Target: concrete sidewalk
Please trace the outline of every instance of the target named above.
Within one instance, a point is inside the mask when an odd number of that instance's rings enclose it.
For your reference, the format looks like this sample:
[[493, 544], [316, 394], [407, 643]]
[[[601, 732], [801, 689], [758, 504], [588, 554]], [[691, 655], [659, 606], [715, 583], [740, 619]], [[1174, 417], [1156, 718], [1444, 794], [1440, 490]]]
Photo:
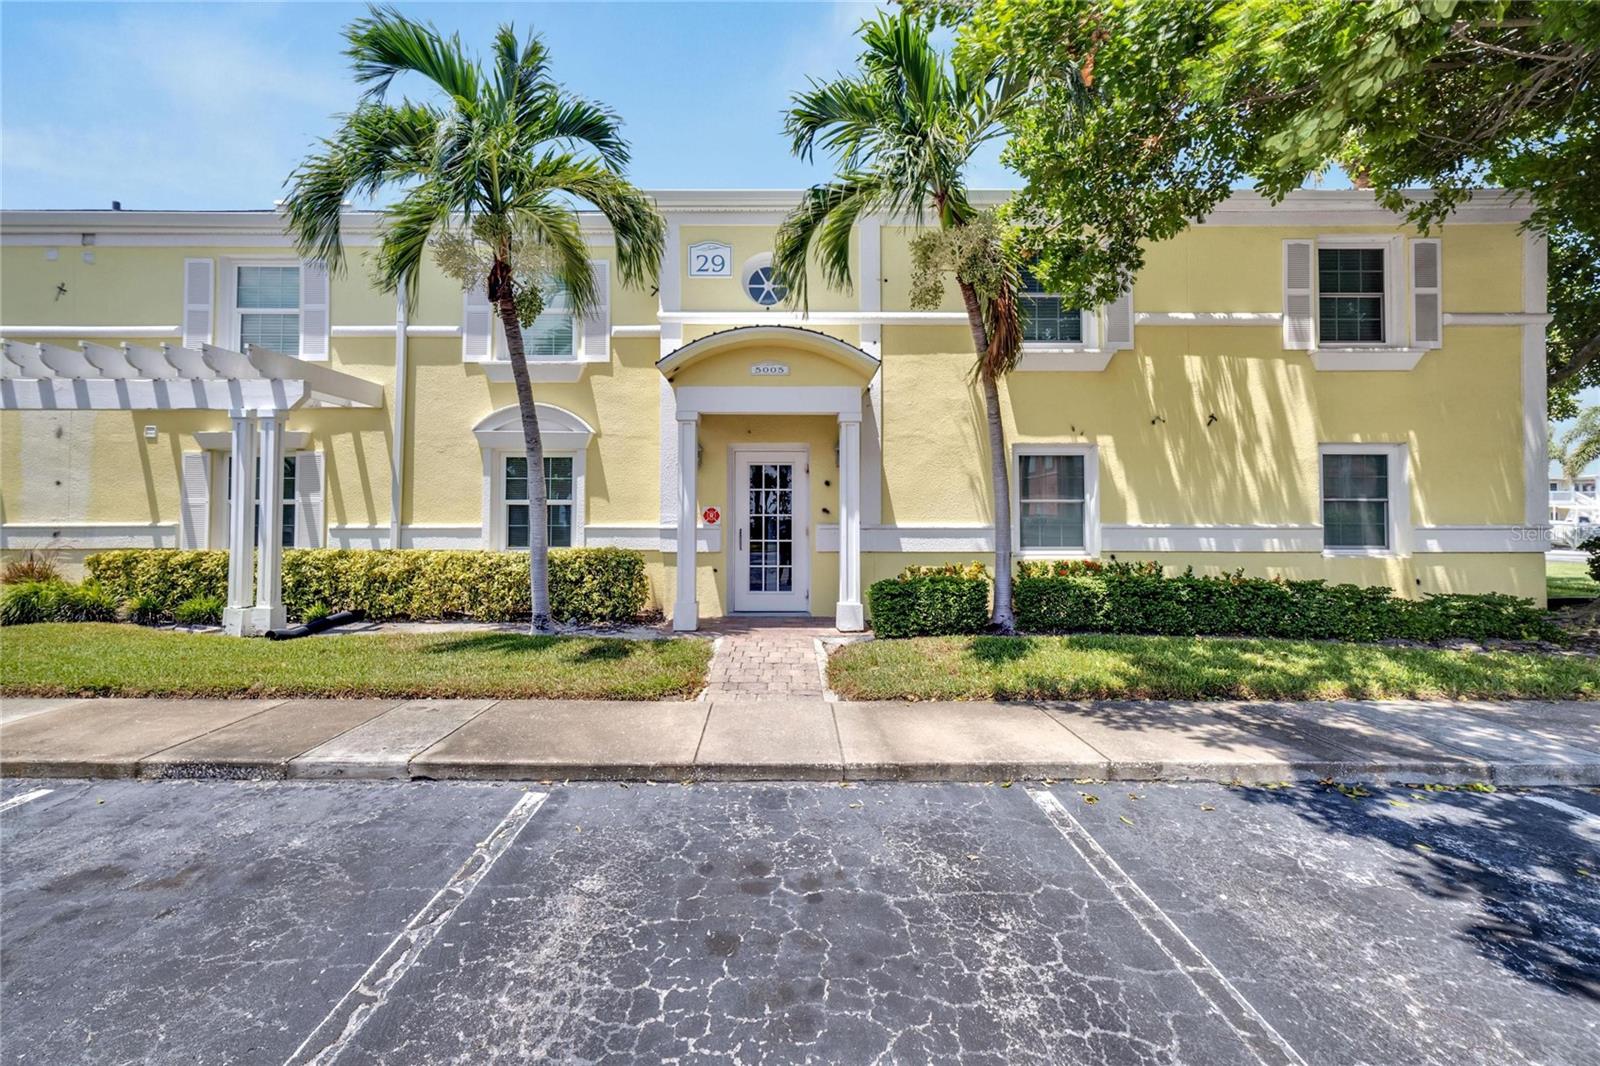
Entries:
[[0, 775], [18, 777], [417, 779], [975, 780], [1036, 778], [1255, 782], [1327, 777], [1373, 782], [1482, 781], [1505, 785], [1600, 785], [1600, 704], [1568, 702], [1088, 703], [829, 703], [819, 699], [756, 702], [718, 697], [704, 702], [627, 702], [444, 700], [6, 700], [0, 703]]

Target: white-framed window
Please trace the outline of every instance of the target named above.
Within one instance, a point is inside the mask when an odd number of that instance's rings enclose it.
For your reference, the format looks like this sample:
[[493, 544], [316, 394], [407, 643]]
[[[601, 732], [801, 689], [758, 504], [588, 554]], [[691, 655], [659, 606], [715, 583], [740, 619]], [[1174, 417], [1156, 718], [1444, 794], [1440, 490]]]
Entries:
[[240, 345], [255, 344], [289, 355], [300, 355], [301, 319], [301, 265], [297, 262], [238, 262], [233, 265], [233, 311], [232, 334]]
[[1021, 274], [1022, 288], [1018, 295], [1023, 319], [1023, 343], [1027, 345], [1050, 346], [1080, 345], [1086, 342], [1085, 316], [1082, 311], [1065, 306], [1062, 298], [1048, 292], [1041, 282], [1029, 271], [1023, 270]]
[[741, 272], [741, 284], [747, 296], [756, 304], [763, 307], [772, 307], [781, 303], [787, 296], [787, 287], [775, 280], [772, 253], [762, 253], [752, 257], [744, 263]]
[[1410, 507], [1408, 451], [1405, 445], [1381, 444], [1323, 444], [1320, 449], [1320, 494], [1324, 554], [1386, 555], [1408, 554]]
[[[546, 492], [546, 530], [548, 547], [570, 547], [574, 545], [575, 507], [577, 482], [574, 457], [570, 455], [545, 455], [544, 468]], [[528, 467], [526, 455], [505, 455], [502, 462], [505, 545], [506, 549], [526, 549], [529, 545], [531, 520], [528, 484]]]
[[1323, 346], [1334, 347], [1384, 344], [1387, 340], [1387, 244], [1375, 246], [1325, 245], [1317, 247], [1318, 273], [1318, 336]]
[[1098, 470], [1097, 448], [1092, 445], [1027, 444], [1014, 447], [1012, 463], [1013, 549], [1023, 555], [1058, 556], [1099, 555]]
[[[283, 458], [283, 500], [277, 524], [280, 546], [287, 548], [296, 546], [296, 536], [299, 519], [299, 511], [296, 479], [298, 463], [293, 455]], [[260, 544], [262, 533], [260, 460], [258, 456], [256, 465], [255, 488], [255, 543]], [[226, 485], [222, 506], [223, 521], [231, 504], [233, 492], [233, 464], [224, 456], [221, 461]], [[225, 531], [222, 542], [226, 542]]]
[[528, 361], [554, 361], [575, 360], [578, 356], [577, 342], [578, 338], [577, 320], [572, 308], [570, 295], [564, 286], [554, 285], [546, 295], [544, 308], [534, 321], [522, 329], [525, 357]]

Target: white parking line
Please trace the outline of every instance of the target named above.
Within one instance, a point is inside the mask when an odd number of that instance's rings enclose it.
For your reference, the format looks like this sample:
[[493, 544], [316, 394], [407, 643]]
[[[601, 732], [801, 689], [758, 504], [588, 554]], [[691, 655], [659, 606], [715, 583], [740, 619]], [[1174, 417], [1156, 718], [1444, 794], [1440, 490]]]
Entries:
[[1137, 884], [1052, 793], [1041, 790], [1029, 790], [1030, 797], [1070, 845], [1156, 945], [1192, 983], [1199, 993], [1264, 1066], [1305, 1066], [1305, 1061], [1295, 1050], [1247, 1000], [1227, 978]]
[[52, 793], [53, 789], [45, 788], [39, 788], [19, 795], [0, 803], [0, 814]]
[[528, 793], [520, 797], [511, 810], [471, 854], [443, 887], [421, 908], [286, 1062], [286, 1066], [332, 1063], [347, 1048], [376, 1010], [384, 1004], [390, 992], [416, 961], [547, 799], [546, 793]]

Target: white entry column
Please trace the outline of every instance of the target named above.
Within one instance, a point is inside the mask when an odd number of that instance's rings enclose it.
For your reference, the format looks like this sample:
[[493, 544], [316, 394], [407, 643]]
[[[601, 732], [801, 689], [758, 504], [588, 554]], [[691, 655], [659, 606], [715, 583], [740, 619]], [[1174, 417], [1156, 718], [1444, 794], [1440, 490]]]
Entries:
[[283, 507], [284, 425], [287, 416], [281, 412], [264, 412], [258, 416], [259, 433], [260, 507], [260, 541], [258, 552], [255, 607], [251, 613], [250, 634], [258, 634], [285, 626], [285, 611], [282, 595], [282, 542], [281, 527]]
[[250, 612], [253, 600], [252, 574], [255, 525], [256, 421], [255, 412], [236, 410], [231, 413], [231, 452], [230, 456], [231, 492], [228, 521], [228, 599], [223, 618], [225, 631], [232, 636], [248, 635], [250, 631]]
[[861, 414], [857, 412], [839, 414], [839, 592], [836, 610], [836, 629], [850, 632], [864, 629], [864, 614], [861, 598], [861, 439]]
[[676, 595], [673, 613], [673, 629], [680, 631], [692, 631], [698, 629], [697, 580], [697, 523], [698, 413], [680, 411], [677, 418], [678, 488], [676, 587]]

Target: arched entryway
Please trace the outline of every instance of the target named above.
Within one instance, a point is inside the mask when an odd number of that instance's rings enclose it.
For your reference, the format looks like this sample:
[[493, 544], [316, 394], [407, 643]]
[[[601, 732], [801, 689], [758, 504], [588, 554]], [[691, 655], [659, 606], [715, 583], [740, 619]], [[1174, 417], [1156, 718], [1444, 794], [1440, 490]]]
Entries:
[[[726, 607], [733, 612], [808, 612], [808, 588], [823, 529], [819, 512], [812, 510], [813, 490], [820, 482], [836, 502], [838, 593], [833, 614], [839, 630], [863, 629], [860, 548], [864, 396], [879, 367], [879, 359], [843, 340], [812, 330], [786, 326], [753, 326], [721, 331], [692, 341], [660, 359], [657, 366], [670, 386], [676, 448], [663, 441], [663, 464], [672, 463], [677, 500], [677, 570], [673, 628], [687, 631], [698, 627], [700, 568], [694, 549], [707, 486], [700, 479], [703, 419], [735, 420], [741, 442], [716, 461], [726, 472], [727, 536], [720, 565], [725, 571]], [[827, 441], [797, 442], [793, 432], [774, 428], [822, 415], [837, 424]], [[837, 463], [837, 482], [814, 475], [813, 462]], [[818, 456], [821, 447], [834, 456]]]

